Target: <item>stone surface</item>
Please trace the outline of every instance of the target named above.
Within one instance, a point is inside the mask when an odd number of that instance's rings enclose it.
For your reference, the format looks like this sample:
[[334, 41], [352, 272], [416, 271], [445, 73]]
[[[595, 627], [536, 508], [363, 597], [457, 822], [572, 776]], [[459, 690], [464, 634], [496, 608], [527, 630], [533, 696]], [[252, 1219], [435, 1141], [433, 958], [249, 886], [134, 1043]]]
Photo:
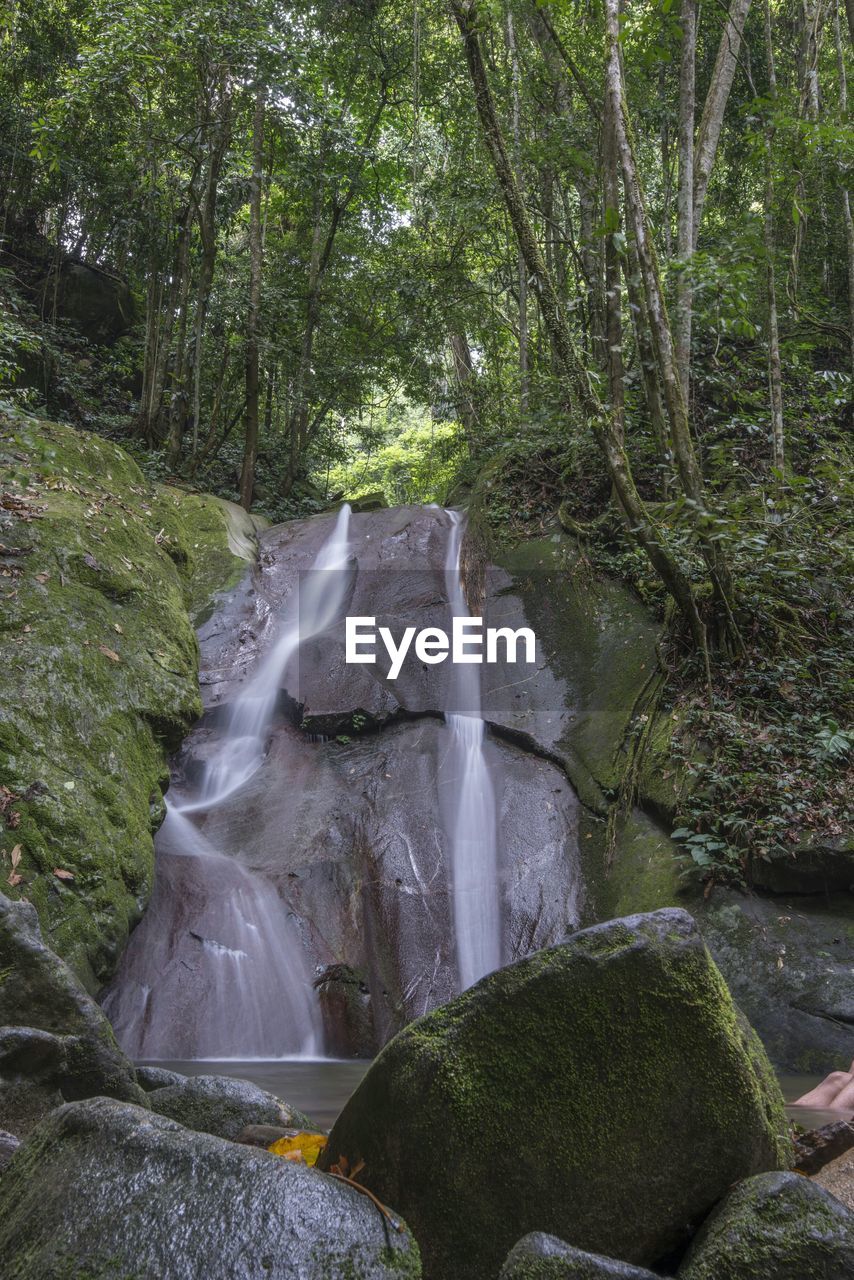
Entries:
[[751, 866], [751, 881], [758, 888], [777, 894], [827, 894], [854, 891], [854, 837], [848, 836], [822, 842], [798, 846], [788, 855], [755, 861]]
[[851, 957], [854, 952], [854, 918], [851, 895], [833, 895], [824, 899], [795, 897], [771, 899], [715, 888], [707, 903], [697, 903], [696, 916], [704, 937], [738, 1003], [762, 1039], [770, 1057], [778, 1068], [798, 1073], [826, 1074], [833, 1069], [846, 1069], [851, 1060], [854, 1019], [854, 984], [851, 979]]
[[854, 1151], [849, 1150], [846, 1154], [842, 1155], [826, 1165], [813, 1177], [816, 1183], [832, 1194], [850, 1210], [854, 1212]]
[[767, 1173], [742, 1181], [713, 1213], [694, 1241], [678, 1273], [679, 1280], [849, 1280], [854, 1273], [854, 1214], [813, 1181], [793, 1173]]
[[366, 1196], [334, 1179], [261, 1151], [188, 1130], [167, 1119], [130, 1106], [98, 1099], [64, 1106], [43, 1122], [16, 1154], [3, 1179], [0, 1200], [0, 1255], [4, 1260], [4, 1280], [113, 1280], [118, 1276], [173, 1277], [227, 1276], [231, 1280], [327, 1280], [345, 1276], [354, 1280], [416, 1280], [420, 1273], [417, 1249], [405, 1229], [397, 1232]]
[[656, 1280], [652, 1272], [615, 1259], [582, 1251], [553, 1236], [538, 1232], [523, 1237], [510, 1252], [499, 1274], [498, 1280]]
[[[368, 996], [351, 987], [360, 1008], [334, 998], [322, 983], [310, 995], [326, 1017], [327, 1051], [369, 1056], [406, 1022], [451, 997], [457, 989], [443, 795], [453, 793], [454, 781], [440, 771], [448, 740], [444, 723], [431, 717], [387, 725], [381, 732], [350, 736], [348, 741], [312, 741], [284, 720], [275, 727], [264, 764], [242, 790], [198, 820], [204, 838], [233, 857], [211, 869], [170, 843], [168, 824], [158, 837], [158, 874], [148, 914], [133, 935], [105, 1004], [122, 1043], [133, 1058], [240, 1056], [240, 1046], [211, 1042], [212, 1020], [205, 1018], [205, 1001], [215, 999], [221, 976], [217, 952], [201, 942], [204, 937], [233, 948], [234, 940], [220, 924], [219, 904], [231, 902], [242, 867], [274, 883], [298, 932], [309, 968], [320, 975], [337, 965], [359, 974]], [[559, 941], [579, 924], [583, 898], [578, 852], [578, 802], [558, 767], [493, 737], [486, 744], [487, 760], [501, 807], [500, 884], [508, 961]], [[260, 975], [251, 987], [269, 1038], [257, 1051], [272, 1057], [280, 1053], [281, 1001]], [[197, 769], [210, 731], [203, 723], [190, 737], [180, 759], [185, 774]]]
[[232, 1077], [203, 1075], [186, 1078], [179, 1083], [156, 1089], [147, 1095], [153, 1111], [194, 1130], [233, 1140], [248, 1125], [271, 1125], [311, 1130], [316, 1127], [305, 1115], [248, 1081]]
[[0, 1120], [5, 1127], [22, 1133], [57, 1102], [101, 1094], [142, 1103], [145, 1097], [136, 1082], [133, 1067], [117, 1046], [107, 1019], [66, 964], [43, 943], [34, 906], [25, 902], [14, 902], [0, 895], [0, 1060]]
[[4, 1130], [0, 1130], [0, 1175], [11, 1161], [13, 1155], [20, 1145], [20, 1139], [16, 1136]]
[[427, 1277], [492, 1280], [512, 1244], [530, 1230], [546, 1230], [582, 1248], [646, 1265], [679, 1246], [735, 1179], [789, 1162], [782, 1099], [758, 1040], [740, 1018], [688, 915], [674, 909], [598, 925], [483, 980], [468, 992], [404, 1029], [383, 1051], [343, 1110], [331, 1133], [323, 1167], [341, 1157], [365, 1161], [364, 1182], [383, 1200], [401, 1207], [420, 1242]]
[[4, 661], [0, 670], [0, 772], [7, 825], [0, 830], [0, 861], [6, 893], [32, 901], [54, 949], [68, 960], [92, 992], [108, 979], [150, 892], [153, 870], [152, 834], [162, 819], [168, 757], [199, 713], [196, 640], [187, 610], [203, 611], [216, 586], [225, 586], [246, 563], [229, 552], [226, 516], [216, 501], [150, 487], [129, 455], [109, 441], [57, 424], [0, 415], [0, 484], [9, 497], [0, 510], [0, 567], [6, 584], [2, 625]]

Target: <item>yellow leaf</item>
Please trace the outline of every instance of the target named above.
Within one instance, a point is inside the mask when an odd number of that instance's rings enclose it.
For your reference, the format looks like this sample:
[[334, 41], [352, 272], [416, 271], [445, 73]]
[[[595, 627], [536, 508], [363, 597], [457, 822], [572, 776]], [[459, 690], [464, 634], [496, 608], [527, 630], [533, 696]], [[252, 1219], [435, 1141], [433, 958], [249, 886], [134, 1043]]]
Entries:
[[320, 1133], [300, 1132], [292, 1136], [279, 1139], [267, 1148], [269, 1152], [296, 1162], [302, 1160], [308, 1165], [314, 1165], [327, 1143], [327, 1136]]

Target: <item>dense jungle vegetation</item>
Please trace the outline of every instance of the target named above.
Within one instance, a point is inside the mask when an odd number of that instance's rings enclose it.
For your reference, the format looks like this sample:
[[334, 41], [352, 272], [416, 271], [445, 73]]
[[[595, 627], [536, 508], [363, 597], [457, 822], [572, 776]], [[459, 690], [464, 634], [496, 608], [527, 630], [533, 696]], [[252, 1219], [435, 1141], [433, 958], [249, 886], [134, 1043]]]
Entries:
[[[171, 0], [8, 0], [0, 12], [0, 396], [4, 413], [57, 417], [122, 443], [151, 477], [221, 494], [278, 520], [379, 491], [388, 503], [466, 500], [488, 545], [498, 546], [559, 522], [582, 543], [590, 570], [622, 576], [668, 625], [660, 656], [669, 676], [657, 709], [671, 706], [675, 750], [694, 777], [676, 827], [690, 872], [713, 882], [753, 880], [759, 863], [850, 832], [851, 693], [850, 644], [852, 362], [854, 358], [854, 223], [849, 192], [854, 146], [849, 104], [854, 6], [831, 0], [638, 0], [405, 0], [210, 0], [189, 7]], [[641, 747], [651, 711], [636, 723]]]

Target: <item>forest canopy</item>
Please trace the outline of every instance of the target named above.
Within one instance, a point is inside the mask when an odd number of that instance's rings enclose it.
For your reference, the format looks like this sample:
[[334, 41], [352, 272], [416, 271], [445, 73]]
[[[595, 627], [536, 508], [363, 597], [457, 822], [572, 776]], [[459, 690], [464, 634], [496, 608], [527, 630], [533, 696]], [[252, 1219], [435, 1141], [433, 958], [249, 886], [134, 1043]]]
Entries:
[[[707, 694], [695, 713], [734, 769], [771, 725], [758, 791], [806, 759], [813, 782], [780, 822], [828, 821], [840, 784], [834, 765], [850, 753], [849, 601], [840, 585], [850, 573], [850, 443], [854, 322], [854, 227], [849, 192], [854, 144], [848, 101], [854, 7], [832, 0], [639, 0], [405, 0], [219, 0], [189, 7], [170, 0], [12, 0], [1, 15], [0, 395], [7, 412], [51, 415], [112, 438], [131, 450], [151, 477], [213, 491], [278, 519], [367, 495], [380, 502], [470, 500], [486, 542], [542, 528], [557, 514], [595, 568], [623, 576], [671, 626], [676, 652]], [[747, 836], [721, 827], [698, 810], [683, 829], [698, 862], [739, 864]], [[732, 803], [733, 822], [744, 823], [744, 797]]]

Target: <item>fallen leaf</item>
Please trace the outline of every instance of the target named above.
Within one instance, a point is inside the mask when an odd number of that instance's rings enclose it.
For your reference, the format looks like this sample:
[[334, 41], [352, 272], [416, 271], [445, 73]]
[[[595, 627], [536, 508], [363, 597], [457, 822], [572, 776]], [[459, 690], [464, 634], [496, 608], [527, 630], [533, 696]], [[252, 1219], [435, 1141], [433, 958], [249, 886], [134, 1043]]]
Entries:
[[118, 623], [114, 623], [113, 626], [116, 633], [120, 634], [124, 634], [123, 629]]
[[14, 887], [23, 882], [23, 876], [13, 870], [8, 877], [8, 884]]
[[11, 862], [13, 869], [17, 867], [21, 861], [22, 851], [22, 846], [18, 844], [11, 850]]
[[99, 645], [99, 651], [106, 657], [116, 663], [120, 662], [120, 657], [115, 651], [104, 645]]
[[326, 1134], [307, 1132], [302, 1131], [290, 1137], [280, 1138], [268, 1147], [269, 1152], [295, 1162], [302, 1162], [313, 1167], [328, 1141]]
[[74, 880], [75, 876], [73, 872], [67, 870], [62, 868], [53, 868], [53, 875], [59, 879], [67, 881], [70, 880]]
[[51, 576], [49, 572], [45, 572], [36, 575], [36, 579], [39, 583], [44, 584], [49, 581]]

